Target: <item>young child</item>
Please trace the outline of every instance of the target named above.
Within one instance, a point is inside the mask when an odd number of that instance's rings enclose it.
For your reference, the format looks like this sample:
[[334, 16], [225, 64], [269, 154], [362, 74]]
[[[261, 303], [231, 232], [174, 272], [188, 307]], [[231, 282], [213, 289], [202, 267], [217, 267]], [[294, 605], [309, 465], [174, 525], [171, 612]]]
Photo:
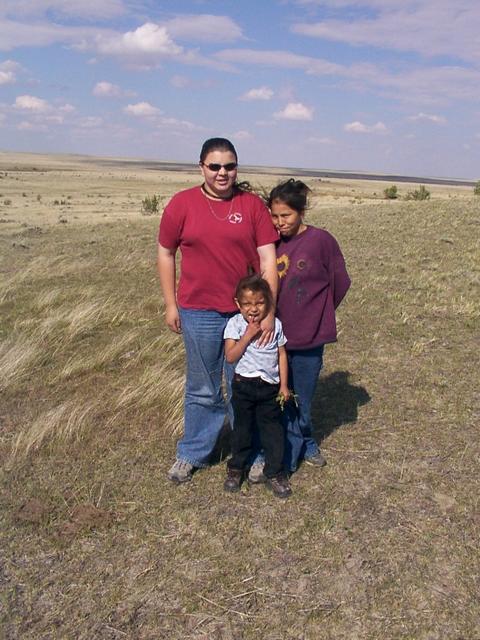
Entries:
[[279, 391], [287, 401], [289, 394], [287, 382], [288, 368], [285, 347], [286, 340], [281, 323], [276, 317], [273, 341], [259, 348], [256, 342], [261, 333], [260, 323], [268, 314], [273, 305], [271, 290], [267, 281], [256, 274], [240, 279], [235, 294], [235, 302], [240, 312], [229, 320], [224, 332], [225, 344], [225, 357], [228, 363], [236, 363], [232, 389], [232, 402], [234, 414], [234, 424], [232, 436], [232, 456], [227, 465], [227, 476], [223, 486], [226, 491], [235, 492], [239, 490], [252, 455], [253, 435], [256, 426], [265, 455], [264, 475], [262, 479], [277, 497], [286, 498], [291, 494], [291, 489], [283, 468], [284, 448], [284, 431], [281, 420], [281, 410], [277, 398]]
[[286, 465], [288, 471], [295, 471], [300, 461], [321, 467], [327, 464], [312, 434], [311, 406], [323, 360], [324, 344], [337, 341], [335, 311], [349, 289], [350, 280], [340, 248], [334, 237], [325, 230], [308, 225], [304, 221], [310, 189], [302, 181], [291, 179], [276, 186], [271, 192], [267, 203], [270, 208], [273, 222], [280, 234], [280, 239], [277, 245], [277, 264], [279, 275], [279, 287], [277, 311], [288, 339], [287, 347], [289, 386], [295, 394], [298, 408], [291, 403], [286, 406], [283, 416], [287, 420]]

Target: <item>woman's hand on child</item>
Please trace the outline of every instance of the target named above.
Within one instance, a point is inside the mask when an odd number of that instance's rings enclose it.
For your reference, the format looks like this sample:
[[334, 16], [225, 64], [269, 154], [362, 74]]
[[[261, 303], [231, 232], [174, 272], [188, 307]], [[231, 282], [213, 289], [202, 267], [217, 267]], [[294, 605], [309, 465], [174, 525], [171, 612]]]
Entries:
[[260, 327], [262, 331], [262, 334], [257, 342], [257, 346], [260, 347], [266, 346], [268, 344], [273, 340], [275, 331], [275, 317], [273, 313], [269, 313], [260, 323]]

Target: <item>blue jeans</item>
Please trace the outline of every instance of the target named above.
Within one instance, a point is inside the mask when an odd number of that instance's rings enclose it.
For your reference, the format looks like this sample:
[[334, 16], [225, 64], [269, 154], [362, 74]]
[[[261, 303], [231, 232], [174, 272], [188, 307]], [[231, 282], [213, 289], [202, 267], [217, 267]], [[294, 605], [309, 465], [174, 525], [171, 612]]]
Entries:
[[[186, 355], [187, 368], [186, 375], [184, 413], [184, 434], [177, 444], [177, 458], [188, 462], [196, 467], [206, 467], [227, 415], [233, 425], [233, 412], [230, 405], [231, 393], [231, 383], [235, 367], [225, 362], [223, 333], [227, 322], [233, 314], [206, 310], [183, 309], [179, 310]], [[222, 387], [222, 377], [225, 373], [227, 399], [224, 399]]]
[[302, 459], [311, 457], [319, 452], [318, 446], [312, 435], [313, 427], [311, 417], [311, 406], [318, 379], [323, 363], [323, 357], [324, 345], [306, 350], [287, 350], [289, 369], [289, 387], [297, 396], [298, 409], [293, 402], [287, 403], [283, 412], [286, 429], [285, 464], [286, 468], [293, 472], [297, 469], [298, 464]]

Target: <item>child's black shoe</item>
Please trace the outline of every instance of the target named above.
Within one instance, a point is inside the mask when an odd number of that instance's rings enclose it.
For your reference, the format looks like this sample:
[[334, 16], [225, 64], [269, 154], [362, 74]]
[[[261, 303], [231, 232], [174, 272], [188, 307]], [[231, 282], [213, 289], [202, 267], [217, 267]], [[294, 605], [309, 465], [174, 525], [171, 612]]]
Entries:
[[288, 479], [284, 475], [280, 475], [275, 477], [267, 479], [266, 484], [272, 491], [275, 496], [281, 498], [287, 498], [292, 494], [292, 490]]
[[238, 492], [240, 489], [243, 477], [243, 472], [242, 470], [227, 468], [227, 476], [224, 482], [224, 490], [231, 493]]

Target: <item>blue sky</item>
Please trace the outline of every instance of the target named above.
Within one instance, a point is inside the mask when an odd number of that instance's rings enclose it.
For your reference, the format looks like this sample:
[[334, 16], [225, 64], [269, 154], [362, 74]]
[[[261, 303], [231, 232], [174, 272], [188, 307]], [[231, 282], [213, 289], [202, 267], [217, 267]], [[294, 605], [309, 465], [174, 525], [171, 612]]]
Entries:
[[473, 0], [203, 0], [2, 0], [0, 4], [0, 150], [75, 153], [196, 162], [203, 139], [219, 135], [233, 139], [242, 164], [349, 170], [476, 179], [480, 177], [480, 2]]

